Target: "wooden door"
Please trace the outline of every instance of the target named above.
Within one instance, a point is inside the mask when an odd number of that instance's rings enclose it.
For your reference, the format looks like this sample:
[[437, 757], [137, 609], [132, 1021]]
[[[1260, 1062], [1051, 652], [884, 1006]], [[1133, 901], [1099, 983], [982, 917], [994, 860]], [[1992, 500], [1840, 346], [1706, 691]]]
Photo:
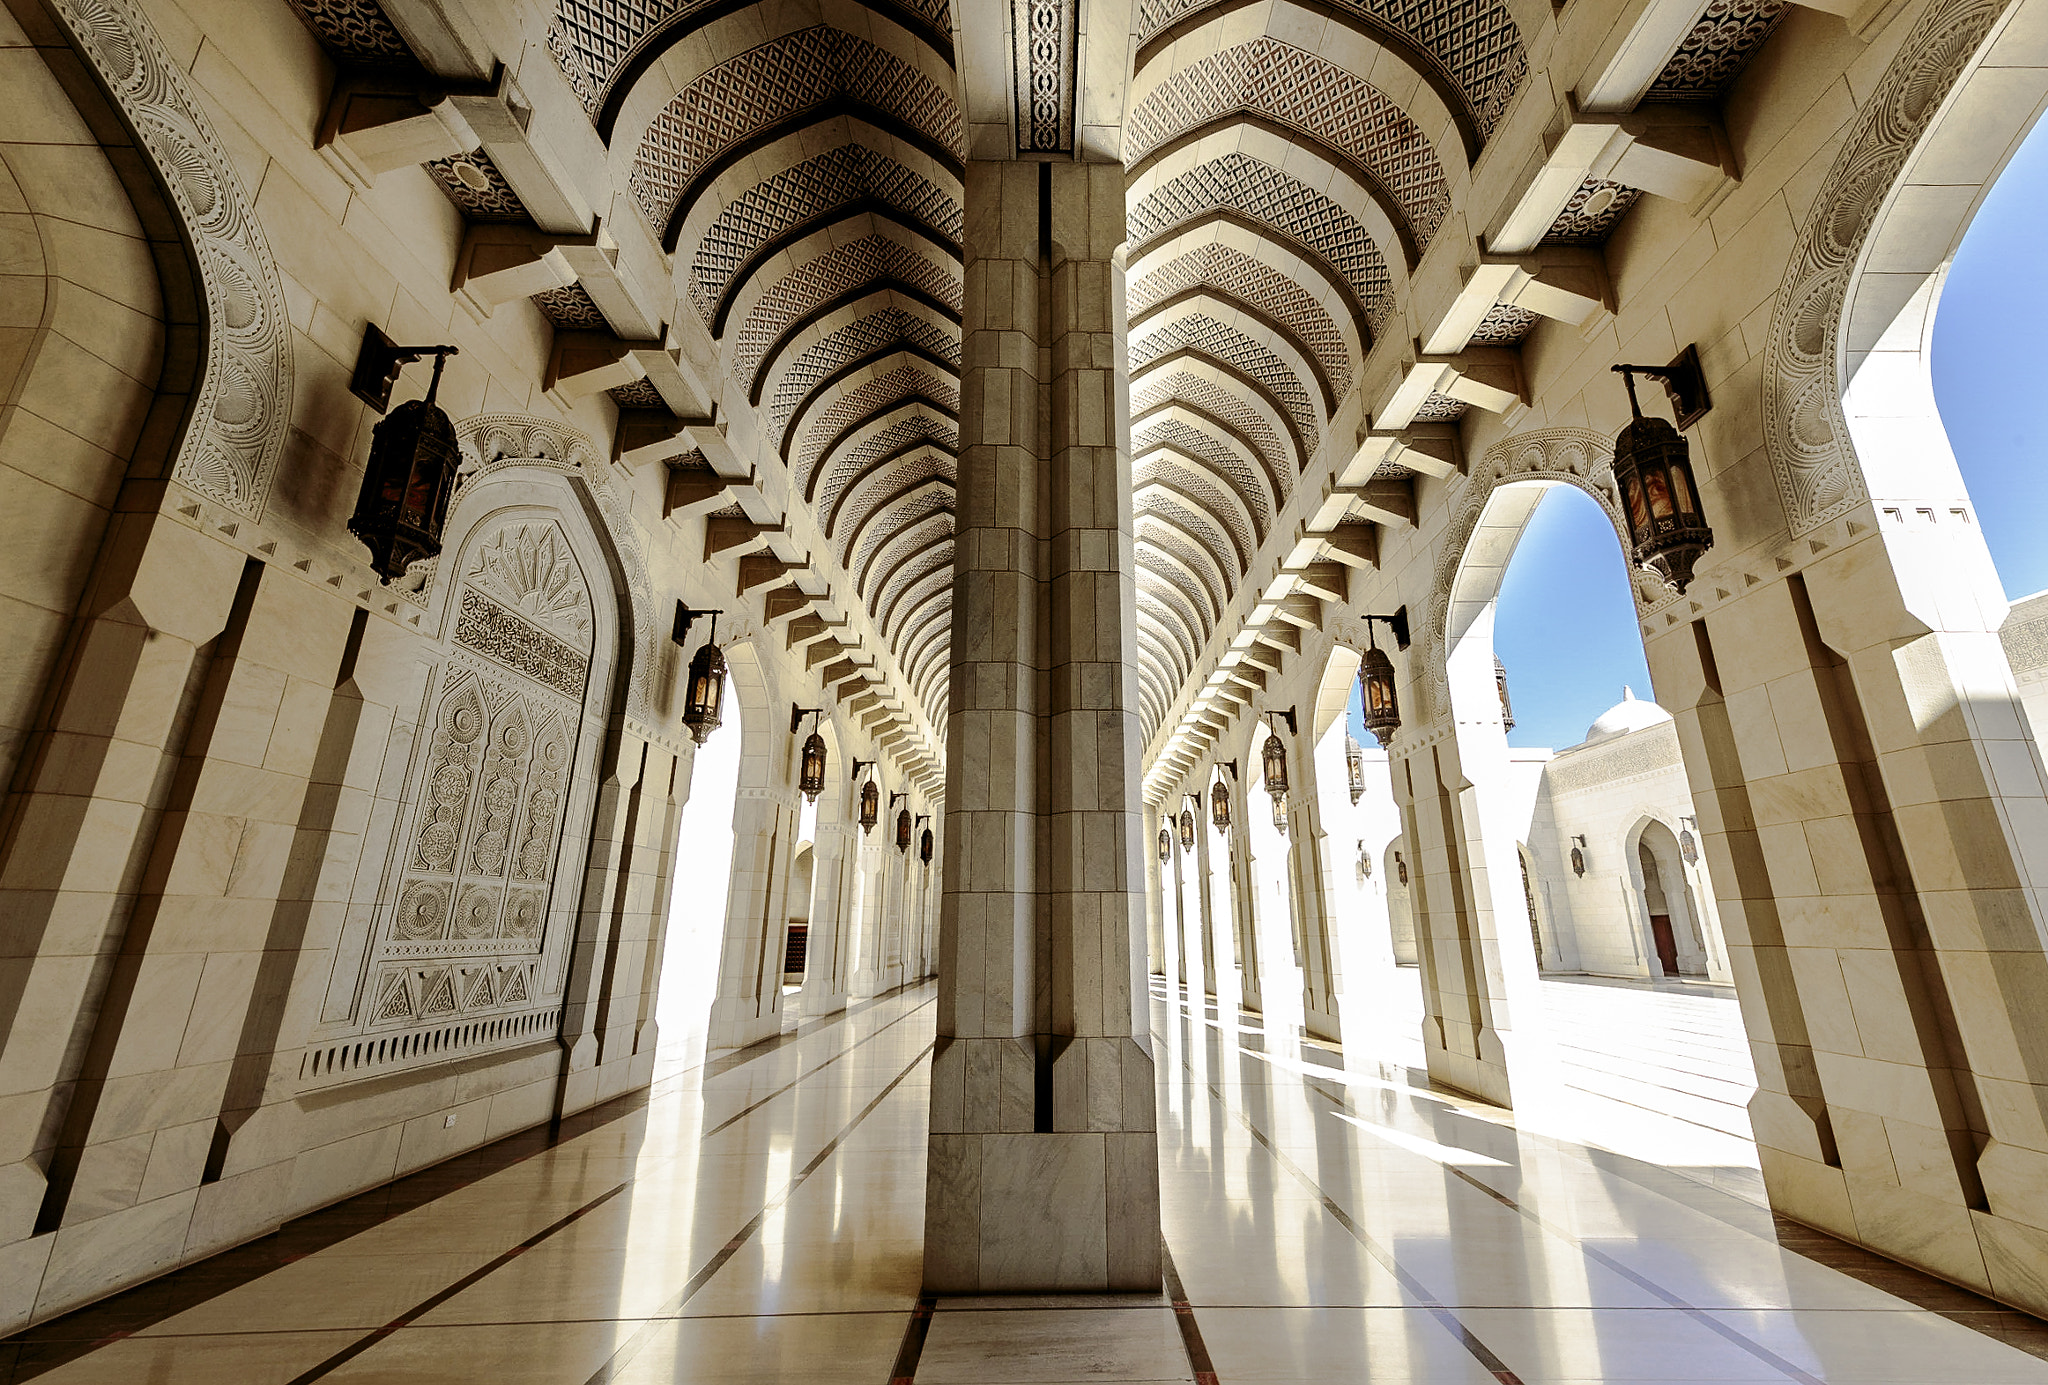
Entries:
[[1669, 914], [1653, 914], [1650, 919], [1655, 947], [1662, 972], [1665, 976], [1676, 976], [1680, 974], [1676, 942]]

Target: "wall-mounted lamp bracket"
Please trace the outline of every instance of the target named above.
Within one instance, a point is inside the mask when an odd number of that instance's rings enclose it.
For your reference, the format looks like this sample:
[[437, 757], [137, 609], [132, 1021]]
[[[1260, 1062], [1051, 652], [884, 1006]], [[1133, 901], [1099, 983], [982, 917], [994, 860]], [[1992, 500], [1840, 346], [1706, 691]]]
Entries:
[[790, 722], [790, 734], [794, 735], [800, 730], [803, 718], [807, 716], [815, 716], [822, 717], [823, 708], [802, 708], [792, 701], [792, 706]]
[[1374, 621], [1382, 622], [1389, 628], [1399, 649], [1405, 650], [1411, 645], [1411, 634], [1408, 611], [1405, 604], [1390, 615], [1365, 614], [1361, 617], [1369, 624]]
[[1269, 727], [1273, 725], [1272, 719], [1281, 718], [1285, 720], [1290, 736], [1298, 736], [1297, 710], [1295, 706], [1290, 705], [1284, 712], [1277, 709], [1268, 709], [1264, 714], [1268, 721]]
[[711, 641], [715, 643], [715, 619], [724, 613], [722, 608], [701, 610], [688, 608], [679, 600], [676, 607], [671, 640], [678, 645], [685, 645], [691, 625], [699, 618], [709, 618], [712, 623]]
[[1628, 388], [1633, 411], [1639, 415], [1634, 388], [1634, 377], [1639, 374], [1660, 382], [1665, 388], [1678, 430], [1686, 430], [1712, 408], [1696, 346], [1690, 344], [1664, 367], [1618, 363], [1612, 367], [1613, 372], [1623, 374]]
[[422, 346], [400, 346], [373, 324], [367, 324], [350, 383], [351, 392], [380, 415], [388, 411], [392, 390], [404, 366], [431, 355], [436, 359], [435, 377], [437, 382], [446, 357], [459, 354], [459, 348], [452, 345]]
[[899, 799], [907, 799], [907, 791], [899, 791], [890, 793], [888, 802], [890, 807], [893, 807]]
[[1235, 759], [1228, 761], [1217, 761], [1218, 768], [1227, 769], [1232, 779], [1236, 781], [1239, 777], [1239, 762]]
[[864, 768], [875, 766], [878, 762], [874, 760], [860, 760], [856, 759], [853, 763], [851, 780], [858, 781]]

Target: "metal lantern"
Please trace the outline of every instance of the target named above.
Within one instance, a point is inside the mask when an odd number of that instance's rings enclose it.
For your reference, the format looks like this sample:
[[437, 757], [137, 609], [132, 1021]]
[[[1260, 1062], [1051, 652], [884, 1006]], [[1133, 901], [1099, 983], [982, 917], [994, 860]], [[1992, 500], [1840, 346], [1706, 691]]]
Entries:
[[1273, 825], [1281, 837], [1285, 838], [1288, 833], [1288, 826], [1286, 800], [1285, 796], [1281, 794], [1275, 794], [1272, 799], [1273, 811]]
[[913, 828], [912, 815], [906, 807], [898, 813], [896, 825], [896, 844], [899, 852], [906, 852], [911, 843]]
[[1692, 833], [1688, 830], [1682, 830], [1679, 839], [1681, 857], [1685, 864], [1689, 866], [1697, 864], [1699, 857], [1696, 841]]
[[927, 868], [933, 859], [934, 849], [934, 833], [928, 828], [923, 831], [920, 841], [919, 852], [921, 861]]
[[871, 778], [864, 784], [860, 795], [858, 820], [864, 835], [869, 834], [878, 821], [879, 811], [879, 789]]
[[[803, 744], [800, 764], [799, 787], [810, 804], [815, 804], [824, 787], [827, 764], [827, 747], [814, 722], [814, 729]], [[803, 709], [792, 704], [791, 731], [792, 736], [800, 728], [804, 717], [810, 716], [822, 719], [822, 709]]]
[[1513, 715], [1507, 680], [1507, 672], [1501, 659], [1497, 655], [1494, 660], [1494, 667], [1497, 692], [1500, 704], [1504, 731], [1512, 731], [1516, 723]]
[[681, 721], [697, 745], [704, 745], [721, 723], [723, 689], [727, 672], [726, 661], [715, 641], [715, 613], [712, 618], [711, 638], [693, 654], [690, 664]]
[[1211, 804], [1212, 822], [1218, 831], [1227, 831], [1231, 825], [1230, 795], [1224, 782], [1219, 778], [1213, 785], [1211, 793]]
[[1355, 806], [1361, 801], [1365, 788], [1362, 748], [1347, 732], [1345, 742], [1345, 754], [1350, 802]]
[[1586, 857], [1583, 849], [1585, 840], [1584, 836], [1578, 836], [1573, 839], [1576, 844], [1570, 849], [1569, 860], [1575, 876], [1583, 877], [1587, 867]]
[[1384, 748], [1401, 725], [1393, 664], [1387, 654], [1373, 645], [1364, 654], [1360, 668], [1363, 725], [1372, 733]]
[[1397, 851], [1394, 856], [1398, 880], [1403, 887], [1407, 886], [1409, 882], [1409, 869], [1402, 854]]
[[373, 441], [355, 512], [347, 523], [348, 531], [369, 547], [371, 568], [386, 585], [403, 575], [412, 563], [440, 554], [444, 524], [455, 489], [460, 453], [452, 422], [435, 402], [446, 355], [456, 354], [455, 347], [397, 348], [408, 360], [432, 352], [435, 356], [433, 378], [425, 399], [402, 404], [373, 428]]
[[1267, 791], [1277, 799], [1289, 793], [1290, 785], [1285, 744], [1278, 735], [1278, 720], [1284, 718], [1292, 735], [1297, 733], [1295, 710], [1290, 707], [1285, 713], [1270, 709], [1266, 715], [1271, 732], [1262, 748], [1263, 783]]
[[1184, 808], [1179, 816], [1178, 825], [1179, 840], [1184, 851], [1192, 851], [1195, 846], [1195, 823], [1193, 813]]
[[1164, 863], [1170, 860], [1172, 852], [1172, 835], [1168, 828], [1162, 826], [1159, 830], [1157, 838], [1157, 851], [1159, 862]]
[[[1613, 471], [1631, 541], [1634, 564], [1655, 573], [1682, 595], [1693, 578], [1695, 563], [1713, 544], [1713, 534], [1701, 512], [1687, 443], [1671, 423], [1641, 415], [1633, 377], [1640, 372], [1671, 382], [1671, 371], [1633, 366], [1615, 366], [1626, 380], [1633, 417], [1616, 438]], [[1674, 403], [1679, 399], [1679, 389], [1673, 385]]]

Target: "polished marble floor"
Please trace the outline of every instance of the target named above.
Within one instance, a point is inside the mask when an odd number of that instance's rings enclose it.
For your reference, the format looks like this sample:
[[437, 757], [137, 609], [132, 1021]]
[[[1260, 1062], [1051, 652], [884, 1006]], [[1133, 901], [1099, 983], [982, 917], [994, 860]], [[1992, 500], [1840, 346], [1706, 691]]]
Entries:
[[290, 1225], [276, 1235], [0, 1344], [0, 1382], [756, 1382], [1351, 1381], [1563, 1385], [1567, 1382], [2048, 1382], [2047, 1331], [2033, 1320], [1773, 1219], [1761, 1203], [1740, 1110], [1746, 1058], [1726, 993], [1552, 980], [1545, 992], [1567, 1088], [1583, 1100], [1584, 1134], [1518, 1130], [1502, 1113], [1426, 1087], [1407, 1052], [1344, 1055], [1155, 990], [1164, 1219], [1173, 1275], [1159, 1298], [919, 1300], [923, 1157], [932, 989], [905, 989], [700, 1068], [665, 1073], [654, 1088], [549, 1131], [518, 1136]]

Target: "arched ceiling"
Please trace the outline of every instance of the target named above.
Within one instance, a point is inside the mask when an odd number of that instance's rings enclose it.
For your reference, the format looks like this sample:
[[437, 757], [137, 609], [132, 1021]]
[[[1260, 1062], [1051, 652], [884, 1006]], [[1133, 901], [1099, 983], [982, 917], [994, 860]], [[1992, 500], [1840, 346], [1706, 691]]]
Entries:
[[[710, 335], [728, 386], [747, 399], [761, 447], [778, 454], [905, 684], [938, 728], [945, 717], [961, 358], [964, 160], [1088, 146], [1090, 101], [1113, 113], [1127, 176], [1127, 277], [1139, 695], [1147, 735], [1170, 714], [1308, 470], [1324, 449], [1379, 337], [1407, 301], [1409, 275], [1448, 223], [1478, 157], [1529, 69], [1523, 39], [1502, 0], [1144, 0], [1135, 7], [1123, 89], [1112, 103], [1071, 81], [1083, 35], [1070, 26], [1065, 54], [1018, 47], [995, 106], [986, 81], [955, 66], [969, 25], [1011, 19], [979, 0], [957, 17], [946, 0], [558, 0], [547, 45], [607, 146], [615, 178], [672, 256], [680, 304]], [[1526, 330], [1527, 322], [1487, 320], [1498, 335]]]

